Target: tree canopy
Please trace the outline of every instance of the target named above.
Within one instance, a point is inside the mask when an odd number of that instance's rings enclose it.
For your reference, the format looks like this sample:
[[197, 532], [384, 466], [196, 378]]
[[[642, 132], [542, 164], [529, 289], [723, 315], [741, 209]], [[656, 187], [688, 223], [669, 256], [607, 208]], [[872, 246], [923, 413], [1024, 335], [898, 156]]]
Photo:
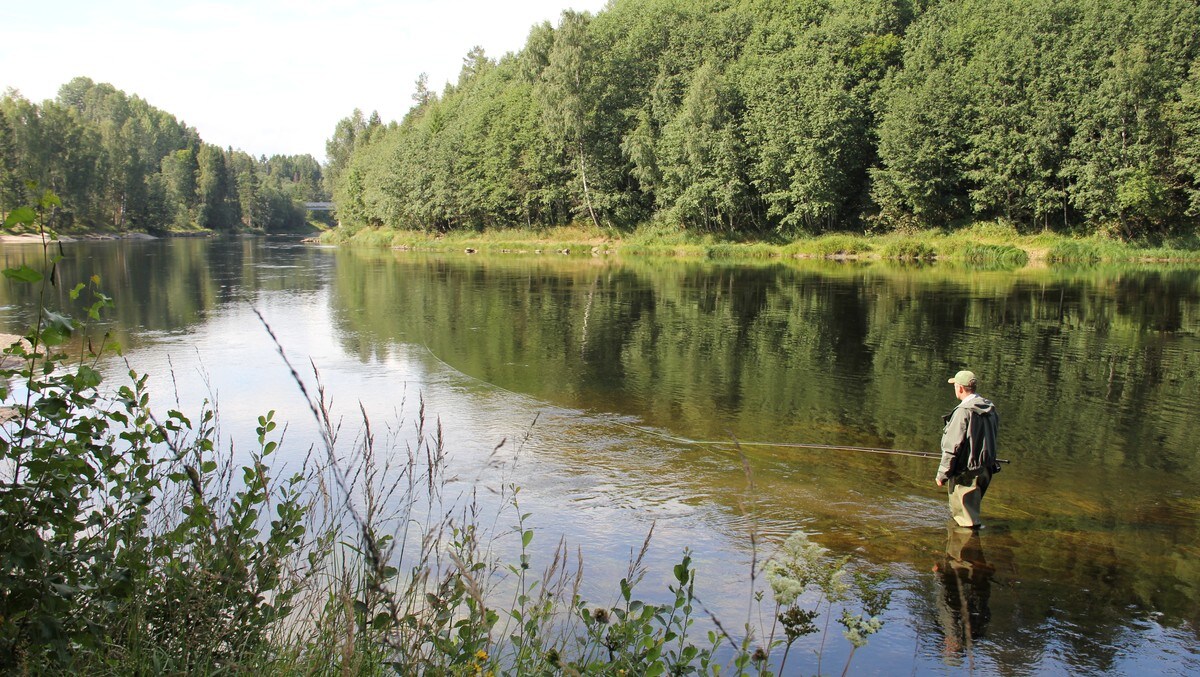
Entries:
[[1200, 75], [1200, 8], [1186, 0], [616, 0], [596, 15], [566, 11], [557, 25], [534, 25], [522, 50], [496, 59], [472, 48], [457, 81], [435, 95], [424, 79], [413, 108], [399, 124], [365, 123], [360, 112], [340, 123], [330, 145], [330, 182], [343, 226], [386, 225], [435, 231], [589, 222], [622, 229], [657, 220], [692, 230], [733, 234], [812, 233], [845, 229], [893, 229], [911, 224], [949, 226], [981, 219], [1004, 219], [1023, 229], [1102, 230], [1125, 237], [1194, 232], [1200, 211]]
[[10, 89], [0, 100], [0, 215], [30, 201], [33, 192], [48, 189], [60, 196], [63, 206], [50, 215], [51, 224], [58, 228], [155, 231], [201, 227], [221, 232], [247, 228], [270, 232], [299, 229], [307, 222], [302, 202], [327, 200], [320, 164], [309, 155], [255, 158], [244, 152], [204, 143], [196, 130], [136, 96], [129, 96], [110, 85], [79, 77], [61, 87], [56, 99], [34, 104]]
[[342, 227], [386, 226], [435, 232], [586, 223], [623, 230], [647, 223], [732, 236], [762, 236], [958, 225], [997, 218], [1026, 231], [1101, 232], [1126, 238], [1196, 234], [1200, 216], [1200, 7], [1188, 0], [615, 0], [597, 14], [564, 11], [558, 24], [533, 25], [522, 50], [495, 58], [476, 46], [465, 55], [459, 77], [437, 93], [422, 74], [411, 110], [397, 123], [358, 110], [335, 125], [324, 168], [309, 156], [258, 157], [204, 143], [196, 130], [137, 97], [82, 77], [63, 85], [56, 100], [35, 104], [11, 90], [0, 99], [0, 214], [28, 200], [29, 180], [62, 196], [52, 222], [58, 227], [138, 229], [288, 230], [304, 225], [303, 201], [334, 200]]

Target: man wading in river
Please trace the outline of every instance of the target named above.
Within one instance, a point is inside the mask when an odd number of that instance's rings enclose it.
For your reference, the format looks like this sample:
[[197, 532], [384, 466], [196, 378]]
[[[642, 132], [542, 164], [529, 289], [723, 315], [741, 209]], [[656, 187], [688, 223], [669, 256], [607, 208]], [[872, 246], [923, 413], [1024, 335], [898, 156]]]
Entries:
[[996, 452], [996, 437], [998, 430], [998, 413], [994, 404], [976, 393], [977, 379], [973, 372], [964, 370], [957, 373], [947, 382], [953, 384], [955, 396], [960, 402], [952, 412], [944, 417], [945, 425], [941, 441], [942, 456], [935, 481], [937, 485], [947, 487], [952, 517], [959, 526], [975, 528], [980, 527], [980, 506], [992, 475], [1000, 470]]

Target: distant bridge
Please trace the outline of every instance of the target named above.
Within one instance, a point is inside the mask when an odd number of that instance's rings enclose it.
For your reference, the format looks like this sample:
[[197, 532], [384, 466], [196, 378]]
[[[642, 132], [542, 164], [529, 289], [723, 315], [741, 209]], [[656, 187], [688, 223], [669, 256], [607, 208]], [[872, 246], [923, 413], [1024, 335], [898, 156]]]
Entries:
[[304, 205], [306, 210], [311, 211], [333, 211], [335, 207], [333, 202], [305, 202]]

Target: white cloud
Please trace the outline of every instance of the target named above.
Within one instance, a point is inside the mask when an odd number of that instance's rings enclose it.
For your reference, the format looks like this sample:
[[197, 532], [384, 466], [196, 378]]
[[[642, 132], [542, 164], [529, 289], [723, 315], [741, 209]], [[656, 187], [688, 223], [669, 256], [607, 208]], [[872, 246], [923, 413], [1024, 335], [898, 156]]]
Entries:
[[309, 153], [324, 161], [324, 143], [339, 120], [358, 107], [366, 113], [377, 109], [385, 120], [400, 119], [412, 104], [413, 85], [420, 73], [427, 72], [434, 89], [457, 77], [463, 55], [477, 44], [493, 57], [521, 49], [532, 25], [547, 20], [555, 22], [563, 9], [599, 11], [606, 0], [525, 0], [510, 2], [479, 0], [362, 0], [336, 3], [313, 0], [274, 0], [170, 2], [75, 0], [51, 3], [6, 3], [0, 14], [7, 38], [0, 42], [0, 90], [13, 86], [35, 102], [54, 97], [61, 85], [81, 75], [139, 96], [197, 128], [204, 140], [259, 155]]

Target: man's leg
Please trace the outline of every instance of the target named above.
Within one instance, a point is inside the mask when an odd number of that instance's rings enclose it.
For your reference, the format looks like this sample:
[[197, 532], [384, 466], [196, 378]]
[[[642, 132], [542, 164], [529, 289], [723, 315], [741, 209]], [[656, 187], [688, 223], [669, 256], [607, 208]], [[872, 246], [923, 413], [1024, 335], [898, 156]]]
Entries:
[[979, 526], [981, 502], [990, 480], [990, 473], [982, 469], [978, 471], [969, 471], [950, 478], [947, 483], [949, 504], [952, 517], [959, 526], [968, 527]]

